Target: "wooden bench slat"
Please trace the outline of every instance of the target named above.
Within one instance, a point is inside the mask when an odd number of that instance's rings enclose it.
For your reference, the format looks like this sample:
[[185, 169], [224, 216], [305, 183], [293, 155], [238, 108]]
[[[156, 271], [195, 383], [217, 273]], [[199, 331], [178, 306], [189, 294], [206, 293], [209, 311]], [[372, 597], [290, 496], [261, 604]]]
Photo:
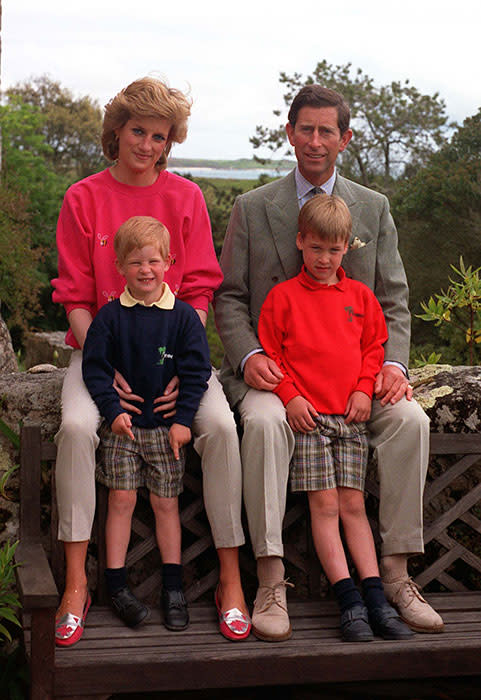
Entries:
[[18, 565], [16, 569], [16, 574], [19, 593], [24, 609], [57, 607], [59, 598], [58, 592], [44, 549], [40, 543], [35, 543], [20, 541], [15, 552], [15, 560]]

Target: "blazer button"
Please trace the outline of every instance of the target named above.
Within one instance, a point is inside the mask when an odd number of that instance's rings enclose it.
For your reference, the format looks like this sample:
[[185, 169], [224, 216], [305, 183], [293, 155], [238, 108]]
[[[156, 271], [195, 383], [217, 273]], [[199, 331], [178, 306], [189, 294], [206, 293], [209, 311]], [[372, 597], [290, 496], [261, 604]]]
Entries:
[[273, 278], [272, 276], [272, 280], [273, 282], [277, 282], [279, 281], [279, 277], [278, 276], [274, 276]]

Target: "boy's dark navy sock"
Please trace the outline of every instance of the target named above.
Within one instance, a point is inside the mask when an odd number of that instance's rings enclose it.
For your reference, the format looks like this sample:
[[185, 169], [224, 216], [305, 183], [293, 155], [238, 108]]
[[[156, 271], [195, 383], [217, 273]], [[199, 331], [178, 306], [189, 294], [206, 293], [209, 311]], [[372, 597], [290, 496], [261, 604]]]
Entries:
[[363, 601], [360, 593], [351, 577], [342, 579], [335, 583], [332, 587], [342, 614], [346, 610], [354, 607], [357, 605], [363, 605]]
[[387, 601], [384, 592], [381, 577], [367, 577], [361, 581], [361, 587], [364, 600], [366, 607], [370, 610], [381, 607], [387, 604]]
[[104, 574], [108, 590], [110, 595], [115, 595], [118, 591], [127, 586], [127, 570], [125, 566], [120, 568], [106, 568]]
[[162, 584], [164, 589], [169, 590], [173, 590], [182, 591], [182, 576], [183, 568], [181, 564], [166, 563], [162, 565]]

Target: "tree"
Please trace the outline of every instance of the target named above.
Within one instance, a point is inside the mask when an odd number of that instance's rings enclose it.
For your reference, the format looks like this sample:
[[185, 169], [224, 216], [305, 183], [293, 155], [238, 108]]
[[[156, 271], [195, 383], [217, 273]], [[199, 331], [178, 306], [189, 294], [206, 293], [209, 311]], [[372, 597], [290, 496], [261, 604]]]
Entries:
[[[9, 328], [24, 329], [26, 320], [31, 321], [37, 327], [51, 327], [56, 325], [59, 312], [51, 303], [51, 291], [49, 281], [56, 273], [55, 226], [63, 195], [69, 181], [53, 171], [49, 157], [52, 149], [45, 142], [42, 129], [45, 118], [37, 108], [12, 97], [6, 105], [0, 107], [0, 125], [2, 132], [2, 153], [3, 167], [0, 176], [0, 263], [1, 271], [0, 298], [6, 310], [5, 319]], [[19, 335], [16, 329], [13, 341], [18, 345]], [[40, 297], [42, 310], [37, 303]]]
[[102, 125], [102, 112], [97, 102], [88, 96], [75, 98], [70, 90], [63, 88], [59, 82], [53, 80], [46, 74], [17, 84], [6, 91], [7, 100], [17, 102], [19, 98], [23, 103], [36, 108], [45, 117], [41, 129], [46, 144], [51, 148], [48, 158], [56, 173], [73, 175], [76, 180], [98, 171], [105, 165], [100, 140]]
[[[350, 106], [353, 138], [348, 148], [341, 156], [340, 164], [345, 173], [367, 185], [371, 185], [376, 177], [382, 177], [384, 186], [388, 185], [391, 178], [400, 176], [407, 165], [417, 168], [425, 163], [430, 154], [444, 142], [446, 130], [455, 125], [448, 123], [444, 102], [437, 93], [431, 96], [422, 94], [408, 81], [394, 81], [387, 85], [379, 87], [375, 86], [373, 80], [359, 68], [352, 76], [351, 64], [333, 66], [323, 59], [316, 67], [312, 74], [304, 78], [299, 72], [289, 75], [281, 71], [279, 81], [284, 87], [284, 104], [289, 107], [295, 94], [305, 85], [316, 83], [332, 89], [343, 95]], [[250, 140], [255, 150], [266, 145], [273, 153], [285, 145], [285, 121], [277, 128], [256, 126], [256, 134]], [[281, 110], [275, 110], [274, 115], [281, 116]], [[289, 148], [284, 154], [291, 155]]]
[[[477, 114], [464, 120], [463, 126], [458, 127], [451, 139], [439, 151], [432, 155], [426, 165], [413, 176], [402, 183], [392, 200], [393, 208], [399, 231], [401, 253], [407, 270], [410, 287], [411, 308], [416, 315], [420, 310], [420, 301], [431, 296], [435, 291], [443, 288], [451, 272], [451, 267], [462, 256], [466, 264], [478, 267], [480, 262], [479, 241], [481, 228], [481, 108]], [[426, 339], [426, 325], [414, 320], [413, 329], [416, 343]]]
[[32, 247], [30, 232], [30, 216], [28, 210], [28, 199], [0, 183], [0, 298], [2, 306], [2, 314], [9, 328], [24, 329], [27, 321], [38, 311], [38, 296], [40, 285], [40, 281], [37, 269], [40, 253], [40, 249]]
[[67, 180], [54, 172], [50, 164], [51, 148], [46, 142], [42, 132], [46, 117], [37, 108], [25, 103], [19, 98], [11, 97], [7, 104], [0, 107], [0, 123], [2, 131], [2, 156], [3, 166], [1, 176], [2, 183], [11, 190], [18, 192], [28, 199], [28, 207], [31, 218], [33, 245], [50, 246], [53, 241], [53, 233], [63, 194], [67, 185]]

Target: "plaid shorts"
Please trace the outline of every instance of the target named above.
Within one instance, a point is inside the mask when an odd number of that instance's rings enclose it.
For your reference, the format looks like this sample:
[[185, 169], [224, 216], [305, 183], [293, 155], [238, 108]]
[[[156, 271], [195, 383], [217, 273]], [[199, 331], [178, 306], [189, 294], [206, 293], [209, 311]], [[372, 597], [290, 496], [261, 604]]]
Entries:
[[131, 490], [144, 486], [151, 492], [161, 497], [176, 497], [182, 492], [185, 461], [185, 448], [180, 449], [180, 459], [176, 461], [168, 439], [169, 428], [162, 426], [147, 429], [131, 426], [135, 438], [134, 442], [124, 435], [118, 436], [113, 433], [107, 423], [103, 421], [99, 430], [100, 443], [97, 454], [96, 479], [110, 489]]
[[368, 457], [368, 432], [365, 423], [351, 423], [346, 426], [343, 416], [319, 414], [315, 419], [318, 425], [313, 431], [306, 433], [295, 432], [295, 449], [290, 468], [290, 483], [292, 491], [308, 491], [325, 490], [338, 487], [348, 487], [363, 491]]

